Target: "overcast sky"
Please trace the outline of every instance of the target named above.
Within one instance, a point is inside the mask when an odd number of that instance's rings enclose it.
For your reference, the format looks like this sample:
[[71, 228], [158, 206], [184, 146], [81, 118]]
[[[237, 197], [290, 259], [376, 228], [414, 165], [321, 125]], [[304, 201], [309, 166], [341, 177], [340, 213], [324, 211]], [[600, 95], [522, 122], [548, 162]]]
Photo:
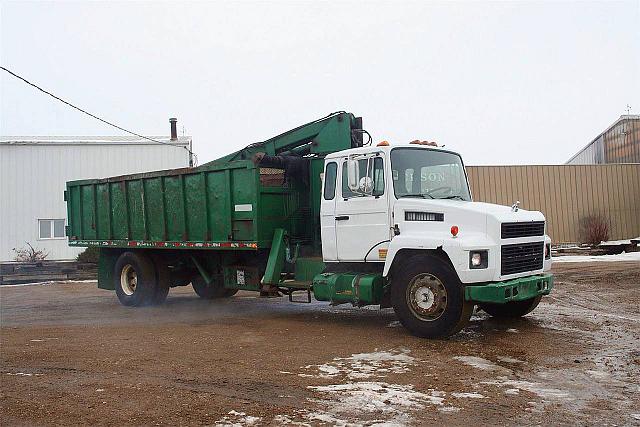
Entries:
[[[467, 164], [561, 164], [632, 106], [632, 113], [640, 114], [640, 0], [613, 2], [360, 2], [278, 1], [219, 3], [18, 2], [0, 1], [0, 63], [72, 102], [122, 126], [149, 135], [168, 135], [168, 117], [176, 116], [194, 140], [194, 149], [202, 163], [337, 110], [346, 110], [362, 116], [375, 141], [407, 142], [416, 138], [434, 140], [462, 153]], [[0, 71], [0, 135], [117, 135], [122, 133], [66, 107]]]

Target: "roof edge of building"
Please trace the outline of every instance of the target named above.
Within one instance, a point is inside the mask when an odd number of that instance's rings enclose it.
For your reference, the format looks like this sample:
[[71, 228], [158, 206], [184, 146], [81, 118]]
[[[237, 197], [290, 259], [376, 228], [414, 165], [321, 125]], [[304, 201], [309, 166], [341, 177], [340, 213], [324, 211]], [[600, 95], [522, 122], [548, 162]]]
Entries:
[[622, 115], [613, 123], [603, 131], [600, 133], [588, 143], [575, 153], [572, 157], [567, 160], [564, 164], [569, 164], [573, 160], [586, 149], [595, 142], [603, 135], [619, 124], [621, 122], [625, 120], [640, 120], [640, 115], [633, 115], [629, 114], [627, 115]]
[[[144, 145], [155, 145], [159, 143], [152, 141], [136, 137], [118, 136], [101, 136], [96, 136], [0, 136], [0, 145], [98, 145], [131, 145], [135, 144]], [[157, 140], [164, 144], [175, 146], [189, 145], [192, 141], [192, 136], [179, 136], [177, 140], [173, 141], [168, 136], [150, 136], [150, 138]]]

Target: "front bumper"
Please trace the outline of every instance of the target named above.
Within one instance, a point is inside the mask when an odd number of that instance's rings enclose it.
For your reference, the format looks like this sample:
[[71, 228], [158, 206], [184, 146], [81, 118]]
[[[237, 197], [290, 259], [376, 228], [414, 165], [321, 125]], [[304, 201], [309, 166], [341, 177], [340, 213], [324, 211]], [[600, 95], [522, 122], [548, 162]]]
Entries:
[[549, 294], [553, 286], [553, 274], [540, 274], [499, 282], [491, 282], [483, 284], [465, 285], [465, 300], [481, 303], [494, 303], [501, 304], [514, 301], [521, 301]]

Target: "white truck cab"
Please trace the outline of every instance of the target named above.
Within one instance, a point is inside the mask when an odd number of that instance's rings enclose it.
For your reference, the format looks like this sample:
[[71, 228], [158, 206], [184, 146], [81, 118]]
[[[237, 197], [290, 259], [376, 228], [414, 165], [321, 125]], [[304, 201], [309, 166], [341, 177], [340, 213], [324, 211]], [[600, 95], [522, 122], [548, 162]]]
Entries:
[[[360, 147], [326, 155], [321, 204], [321, 230], [323, 259], [326, 264], [359, 265], [366, 263], [376, 264], [390, 287], [391, 302], [404, 325], [418, 335], [434, 336], [433, 325], [443, 318], [454, 305], [457, 311], [446, 325], [437, 326], [452, 334], [459, 326], [460, 316], [468, 318], [475, 303], [494, 316], [508, 317], [525, 314], [535, 308], [542, 295], [549, 293], [553, 283], [551, 274], [544, 274], [551, 269], [550, 238], [546, 234], [545, 218], [541, 212], [520, 209], [516, 201], [511, 207], [473, 201], [462, 159], [458, 153], [436, 147], [417, 144]], [[394, 300], [394, 291], [398, 281], [405, 292]]]

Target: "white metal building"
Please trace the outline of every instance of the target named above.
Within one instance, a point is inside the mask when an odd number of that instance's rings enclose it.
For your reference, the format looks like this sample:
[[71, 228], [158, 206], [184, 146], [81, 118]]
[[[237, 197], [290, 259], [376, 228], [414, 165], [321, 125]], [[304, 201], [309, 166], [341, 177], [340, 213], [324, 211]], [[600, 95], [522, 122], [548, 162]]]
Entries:
[[63, 199], [66, 181], [82, 179], [99, 178], [156, 170], [169, 169], [188, 166], [189, 156], [186, 148], [190, 147], [191, 138], [183, 136], [172, 142], [166, 137], [152, 137], [170, 145], [158, 144], [135, 137], [9, 137], [0, 137], [0, 261], [14, 260], [13, 248], [25, 247], [27, 241], [35, 248], [45, 250], [50, 260], [73, 259], [82, 249], [68, 247], [64, 232], [66, 221], [66, 205]]

